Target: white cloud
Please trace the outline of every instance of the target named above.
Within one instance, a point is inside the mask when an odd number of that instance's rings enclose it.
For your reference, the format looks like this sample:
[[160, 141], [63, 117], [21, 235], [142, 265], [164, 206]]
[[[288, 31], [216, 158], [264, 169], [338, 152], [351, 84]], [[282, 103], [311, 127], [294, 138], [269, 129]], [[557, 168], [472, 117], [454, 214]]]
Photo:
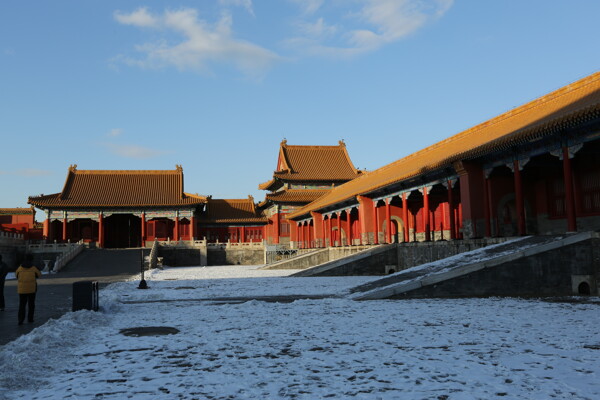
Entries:
[[51, 171], [33, 168], [27, 168], [23, 169], [20, 169], [12, 171], [0, 171], [0, 175], [6, 175], [24, 177], [34, 177], [47, 176], [52, 174]]
[[247, 41], [235, 38], [232, 31], [232, 16], [227, 12], [223, 12], [220, 19], [212, 25], [203, 20], [198, 19], [198, 12], [193, 9], [167, 10], [162, 14], [152, 15], [144, 8], [140, 8], [129, 14], [119, 12], [115, 13], [115, 19], [122, 24], [155, 29], [165, 33], [175, 33], [178, 37], [178, 42], [170, 43], [165, 39], [159, 42], [147, 43], [136, 46], [137, 51], [144, 54], [143, 58], [135, 58], [128, 56], [120, 56], [116, 59], [127, 64], [147, 68], [160, 68], [168, 66], [174, 66], [181, 70], [189, 70], [209, 72], [213, 64], [220, 64], [231, 65], [249, 76], [260, 77], [280, 57], [271, 51]]
[[[418, 30], [430, 21], [440, 17], [445, 14], [452, 5], [454, 0], [357, 0], [353, 2], [340, 2], [336, 4], [346, 16], [345, 25], [339, 24], [335, 26], [335, 30], [330, 29], [322, 31], [330, 35], [322, 35], [318, 41], [314, 34], [320, 26], [326, 27], [321, 16], [314, 22], [305, 21], [297, 24], [300, 35], [287, 41], [288, 44], [304, 52], [315, 55], [334, 56], [352, 56], [376, 50], [385, 45], [402, 39]], [[358, 9], [352, 5], [360, 4]], [[316, 11], [322, 6], [321, 1]], [[300, 0], [290, 0], [296, 3]], [[312, 31], [306, 27], [313, 27]]]
[[112, 143], [107, 144], [107, 146], [112, 153], [119, 156], [127, 158], [144, 159], [152, 158], [160, 156], [169, 153], [168, 151], [158, 150], [136, 145], [119, 145]]
[[126, 14], [119, 11], [115, 12], [114, 16], [116, 20], [122, 24], [135, 26], [142, 27], [157, 27], [159, 24], [159, 20], [153, 16], [148, 12], [147, 8], [142, 7], [129, 14]]
[[115, 129], [111, 129], [107, 134], [107, 136], [114, 137], [120, 136], [123, 132], [122, 129], [118, 128], [113, 128]]
[[253, 6], [251, 0], [219, 0], [219, 4], [223, 6], [236, 6], [241, 7], [246, 9], [248, 13], [254, 16]]
[[303, 13], [306, 14], [312, 14], [314, 13], [321, 8], [324, 2], [324, 0], [289, 0], [301, 7]]
[[336, 26], [327, 24], [322, 17], [313, 22], [302, 22], [298, 23], [298, 27], [303, 34], [310, 37], [317, 38], [323, 38], [332, 35], [336, 33], [338, 29]]

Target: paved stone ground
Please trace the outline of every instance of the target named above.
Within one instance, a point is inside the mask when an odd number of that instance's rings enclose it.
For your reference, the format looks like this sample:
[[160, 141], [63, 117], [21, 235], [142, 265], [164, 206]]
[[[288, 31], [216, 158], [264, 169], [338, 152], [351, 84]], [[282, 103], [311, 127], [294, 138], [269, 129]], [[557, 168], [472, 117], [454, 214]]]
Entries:
[[[105, 250], [91, 249], [85, 251], [63, 270], [56, 274], [44, 275], [38, 282], [38, 290], [36, 298], [36, 306], [33, 323], [26, 322], [20, 327], [17, 323], [18, 304], [17, 283], [15, 279], [6, 281], [4, 292], [6, 303], [6, 309], [0, 313], [0, 346], [12, 341], [21, 335], [26, 334], [35, 328], [42, 325], [50, 319], [59, 317], [72, 310], [72, 286], [74, 282], [89, 280], [98, 281], [101, 288], [112, 282], [125, 281], [140, 271], [140, 249], [114, 250]], [[101, 294], [98, 302], [102, 302]]]

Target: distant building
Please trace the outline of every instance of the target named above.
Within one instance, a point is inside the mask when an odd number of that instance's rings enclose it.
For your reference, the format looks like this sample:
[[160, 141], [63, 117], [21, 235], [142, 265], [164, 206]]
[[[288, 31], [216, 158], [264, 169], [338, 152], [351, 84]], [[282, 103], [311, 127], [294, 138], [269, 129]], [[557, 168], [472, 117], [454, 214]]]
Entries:
[[46, 212], [43, 235], [51, 240], [95, 242], [99, 247], [120, 248], [144, 246], [147, 240], [189, 240], [195, 236], [196, 223], [195, 214], [205, 206], [206, 197], [184, 193], [183, 169], [179, 166], [174, 170], [133, 171], [129, 170], [78, 170], [75, 165], [70, 167], [65, 184], [61, 192], [49, 195], [29, 197], [28, 203]]
[[198, 222], [199, 226], [198, 230], [200, 238], [205, 238], [209, 242], [262, 242], [264, 235], [264, 230], [267, 220], [262, 211], [258, 209], [252, 196], [245, 199], [213, 199], [209, 196], [204, 209], [198, 216]]
[[276, 169], [271, 180], [259, 185], [259, 189], [271, 191], [258, 206], [265, 211], [268, 222], [265, 234], [267, 242], [271, 244], [289, 243], [291, 231], [287, 215], [320, 198], [327, 193], [334, 187], [341, 185], [361, 175], [362, 171], [356, 169], [349, 156], [344, 142], [340, 141], [337, 146], [314, 146], [288, 145], [286, 140], [283, 140], [280, 145]]
[[35, 207], [25, 208], [18, 208], [0, 208], [0, 230], [8, 232], [23, 234], [25, 239], [37, 239], [41, 238], [41, 230], [35, 219]]

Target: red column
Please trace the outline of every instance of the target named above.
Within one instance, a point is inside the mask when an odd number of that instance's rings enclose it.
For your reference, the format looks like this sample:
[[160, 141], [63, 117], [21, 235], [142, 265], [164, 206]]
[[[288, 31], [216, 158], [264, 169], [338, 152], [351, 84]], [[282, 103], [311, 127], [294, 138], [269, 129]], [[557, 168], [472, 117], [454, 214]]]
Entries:
[[299, 242], [298, 235], [298, 223], [295, 221], [290, 220], [290, 244], [294, 244], [292, 248], [298, 248], [298, 240]]
[[327, 236], [326, 231], [326, 222], [324, 218], [322, 220], [322, 241], [323, 239], [322, 246], [320, 246], [324, 248], [327, 247], [326, 244], [326, 240]]
[[361, 235], [361, 241], [363, 245], [372, 244], [373, 242], [369, 236], [372, 231], [374, 217], [373, 216], [374, 207], [373, 206], [374, 201], [371, 199], [364, 196], [358, 195], [356, 199], [358, 203], [358, 216], [359, 224]]
[[373, 223], [374, 230], [374, 244], [378, 244], [379, 242], [379, 232], [378, 213], [378, 209], [377, 205], [378, 201], [374, 199], [373, 203], [374, 207], [374, 225]]
[[403, 232], [404, 240], [405, 242], [409, 242], [409, 226], [408, 213], [408, 209], [407, 198], [406, 193], [403, 193], [402, 196], [403, 218], [404, 231]]
[[566, 202], [567, 226], [567, 232], [577, 232], [576, 216], [575, 201], [573, 186], [573, 177], [571, 163], [569, 156], [568, 146], [563, 146], [563, 167], [565, 191]]
[[303, 227], [305, 240], [305, 248], [310, 248], [310, 226], [309, 221], [306, 221]]
[[280, 216], [279, 213], [276, 213], [273, 218], [274, 218], [273, 223], [273, 243], [278, 244], [279, 244], [279, 235], [280, 231], [279, 226], [279, 220]]
[[302, 226], [303, 234], [303, 243], [304, 241], [303, 247], [308, 249], [310, 246], [310, 236], [309, 227], [307, 221], [305, 221]]
[[[489, 210], [489, 214], [491, 221], [495, 220], [495, 216], [496, 214], [494, 211], [494, 207], [492, 193], [492, 186], [491, 179], [487, 179], [487, 184], [486, 191], [487, 193]], [[491, 228], [492, 222], [491, 222], [490, 223], [490, 232]], [[491, 234], [492, 235], [494, 235], [494, 232], [491, 232]], [[496, 223], [496, 225], [496, 231], [498, 228]]]
[[448, 198], [449, 210], [450, 232], [450, 237], [451, 239], [455, 239], [457, 238], [456, 229], [456, 222], [454, 206], [454, 198], [452, 190], [452, 181], [448, 180], [450, 181], [447, 181], [448, 187]]
[[391, 202], [391, 198], [387, 198], [389, 199], [385, 199], [386, 211], [386, 229], [385, 240], [387, 244], [391, 243], [391, 208], [390, 204]]
[[310, 249], [310, 221], [306, 221], [306, 222], [304, 226], [304, 231], [305, 235], [304, 237], [306, 240], [306, 248], [309, 249]]
[[347, 238], [348, 245], [351, 246], [353, 245], [352, 224], [351, 209], [348, 209], [347, 212], [347, 225], [348, 229]]
[[342, 233], [341, 216], [341, 212], [340, 212], [338, 213], [337, 214], [337, 218], [338, 244], [340, 246], [342, 246]]
[[175, 241], [179, 241], [179, 218], [178, 215], [175, 219], [174, 235], [174, 239]]
[[[361, 218], [361, 213], [359, 212], [357, 212], [357, 233], [359, 241], [359, 245], [363, 245], [362, 233], [362, 229], [361, 224], [362, 223]], [[357, 206], [360, 207], [360, 206], [361, 205]]]
[[246, 239], [245, 228], [243, 225], [241, 228], [241, 234], [240, 232], [241, 238], [241, 242], [246, 242]]
[[334, 243], [333, 238], [334, 240], [333, 229], [333, 223], [332, 218], [333, 214], [334, 213], [330, 214], [328, 221], [329, 219], [328, 226], [329, 230], [328, 234], [329, 238], [329, 247], [334, 247]]
[[104, 246], [104, 235], [103, 218], [103, 214], [102, 211], [99, 215], [98, 232], [98, 247], [103, 248]]
[[63, 218], [62, 233], [62, 241], [65, 242], [67, 241], [67, 218]]
[[429, 202], [428, 191], [427, 187], [423, 187], [423, 222], [425, 233], [425, 241], [430, 241], [431, 239], [430, 226], [430, 215]]
[[190, 219], [190, 240], [195, 240], [196, 236], [196, 224], [195, 217], [192, 215]]
[[296, 223], [297, 229], [297, 234], [298, 248], [303, 248], [303, 238], [302, 225], [303, 224], [299, 223], [297, 225]]
[[490, 203], [490, 198], [488, 189], [489, 183], [489, 179], [486, 174], [484, 170], [483, 179], [484, 190], [483, 193], [484, 212], [485, 230], [485, 237], [491, 237], [491, 226]]
[[144, 247], [145, 247], [146, 234], [146, 227], [145, 214], [143, 211], [141, 214], [141, 246]]
[[517, 215], [518, 235], [526, 235], [526, 226], [524, 206], [524, 200], [522, 182], [521, 173], [519, 167], [519, 163], [518, 159], [513, 161], [514, 171], [515, 198]]
[[50, 238], [50, 219], [48, 218], [44, 220], [43, 227], [43, 238], [48, 239]]

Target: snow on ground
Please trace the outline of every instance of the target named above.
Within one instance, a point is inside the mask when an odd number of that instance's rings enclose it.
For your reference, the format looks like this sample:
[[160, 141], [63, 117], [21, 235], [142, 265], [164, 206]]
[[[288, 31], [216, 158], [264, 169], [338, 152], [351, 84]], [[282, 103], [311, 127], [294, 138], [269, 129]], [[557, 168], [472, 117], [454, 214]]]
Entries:
[[[289, 278], [273, 276], [294, 271], [262, 271], [240, 266], [168, 269], [151, 274], [148, 290], [137, 290], [137, 281], [114, 284], [101, 292], [101, 312], [81, 311], [65, 315], [0, 348], [0, 398], [15, 399], [294, 399], [348, 398], [363, 399], [600, 399], [600, 331], [600, 305], [592, 303], [559, 303], [520, 299], [386, 300], [357, 302], [344, 297], [276, 303], [252, 300], [241, 303], [225, 304], [197, 299], [230, 296], [322, 294], [343, 295], [350, 286], [370, 281], [373, 277]], [[172, 327], [181, 331], [175, 335], [130, 337], [119, 333], [121, 329], [153, 326]], [[180, 301], [147, 302], [165, 298]]]

